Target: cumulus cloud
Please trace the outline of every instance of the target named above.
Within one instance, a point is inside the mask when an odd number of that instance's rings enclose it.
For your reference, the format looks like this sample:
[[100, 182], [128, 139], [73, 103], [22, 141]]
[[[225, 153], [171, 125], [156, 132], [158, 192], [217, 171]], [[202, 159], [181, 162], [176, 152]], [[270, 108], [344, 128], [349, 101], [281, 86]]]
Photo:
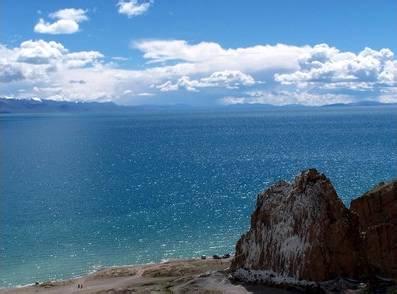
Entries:
[[88, 18], [86, 15], [86, 11], [82, 9], [66, 8], [68, 9], [62, 9], [50, 14], [50, 17], [54, 19], [66, 19], [73, 20], [77, 22], [81, 22], [89, 19]]
[[97, 62], [104, 57], [103, 54], [97, 51], [82, 51], [78, 52], [75, 52], [66, 54], [65, 57], [64, 62], [65, 60], [65, 65], [70, 68], [78, 68], [93, 64]]
[[259, 45], [251, 47], [241, 48], [222, 48], [219, 44], [212, 42], [201, 42], [197, 44], [190, 44], [183, 40], [143, 40], [131, 43], [131, 47], [141, 50], [144, 58], [148, 60], [148, 63], [163, 63], [167, 61], [180, 62], [178, 66], [181, 70], [195, 64], [195, 70], [202, 72], [221, 71], [226, 69], [231, 70], [238, 70], [243, 72], [247, 72], [279, 70], [295, 70], [299, 69], [299, 60], [306, 52], [310, 47], [306, 46], [300, 47], [281, 44], [271, 45]]
[[36, 41], [29, 40], [21, 43], [20, 47], [15, 49], [15, 53], [17, 61], [19, 62], [35, 64], [48, 64], [53, 61], [61, 59], [67, 52], [67, 51], [62, 44], [53, 41], [47, 42], [42, 40]]
[[152, 1], [148, 1], [140, 3], [136, 0], [130, 0], [128, 1], [122, 0], [117, 3], [118, 8], [118, 12], [121, 14], [127, 15], [129, 18], [140, 15], [144, 13], [149, 9], [153, 2]]
[[374, 50], [366, 48], [359, 52], [342, 51], [334, 47], [324, 44], [312, 46], [295, 46], [283, 44], [269, 45], [261, 45], [239, 48], [224, 48], [215, 42], [203, 42], [192, 44], [182, 40], [142, 40], [132, 44], [133, 48], [138, 49], [147, 62], [138, 69], [128, 69], [117, 66], [117, 59], [107, 58], [99, 51], [71, 51], [58, 42], [38, 40], [30, 40], [21, 43], [18, 47], [10, 48], [0, 45], [0, 95], [28, 96], [57, 99], [78, 100], [115, 100], [132, 103], [144, 103], [148, 101], [157, 101], [161, 103], [172, 103], [175, 97], [187, 97], [185, 91], [192, 92], [188, 97], [207, 97], [225, 104], [238, 103], [300, 104], [315, 105], [364, 100], [376, 100], [386, 102], [397, 102], [397, 62], [392, 52], [388, 49]]
[[4, 64], [0, 63], [0, 83], [7, 83], [24, 79], [24, 76], [21, 69], [18, 67], [13, 66], [9, 64]]
[[[18, 93], [38, 92], [33, 87], [39, 88], [38, 85], [42, 85], [42, 89], [50, 89], [57, 83], [56, 76], [60, 74], [63, 75], [73, 69], [94, 68], [101, 65], [103, 56], [100, 52], [94, 51], [86, 51], [70, 52], [60, 43], [52, 41], [49, 42], [41, 40], [35, 41], [29, 40], [21, 43], [19, 47], [14, 48], [10, 48], [0, 45], [0, 83], [7, 83], [8, 88], [16, 83], [19, 88]], [[68, 80], [75, 80], [75, 76], [73, 76]]]
[[70, 52], [60, 43], [52, 41], [47, 42], [42, 40], [33, 41], [32, 39], [21, 43], [19, 47], [13, 49], [9, 49], [3, 46], [0, 47], [0, 56], [3, 60], [7, 60], [9, 66], [21, 66], [27, 68], [27, 64], [32, 65], [28, 68], [32, 69], [41, 67], [50, 68], [54, 67], [75, 68], [83, 67], [88, 65], [92, 65], [99, 62], [104, 57], [99, 51], [86, 51]]
[[176, 91], [180, 89], [184, 89], [190, 91], [197, 92], [199, 88], [220, 87], [230, 89], [236, 89], [242, 86], [251, 86], [255, 84], [255, 81], [253, 77], [247, 74], [243, 73], [239, 71], [235, 71], [225, 70], [226, 71], [216, 72], [212, 73], [210, 76], [195, 80], [190, 79], [187, 75], [180, 78], [174, 83], [170, 81], [166, 81], [166, 82], [156, 86], [156, 88], [163, 92]]
[[282, 84], [303, 87], [314, 85], [318, 87], [364, 89], [372, 88], [376, 85], [395, 85], [397, 81], [396, 77], [396, 62], [392, 51], [388, 49], [382, 49], [378, 51], [367, 48], [357, 54], [349, 52], [341, 52], [337, 49], [324, 44], [314, 46], [305, 56], [300, 58], [299, 63], [299, 70], [288, 73], [276, 74], [274, 79]]
[[144, 54], [144, 58], [149, 59], [154, 63], [159, 62], [163, 62], [169, 60], [178, 60], [194, 62], [208, 60], [215, 56], [218, 56], [224, 54], [224, 50], [218, 43], [204, 42], [192, 45], [183, 40], [142, 40], [144, 41], [133, 42], [131, 46], [141, 50]]
[[234, 71], [226, 70], [224, 71], [216, 72], [212, 73], [209, 77], [203, 78], [199, 81], [204, 85], [208, 85], [212, 87], [225, 87], [231, 89], [237, 88], [241, 85], [248, 86], [254, 85], [255, 81], [253, 77], [247, 74], [243, 73], [239, 71]]
[[86, 11], [82, 9], [67, 8], [65, 9], [59, 10], [50, 14], [49, 17], [55, 21], [53, 22], [47, 22], [41, 17], [36, 25], [35, 24], [34, 30], [35, 32], [45, 34], [72, 34], [79, 31], [79, 23], [80, 23], [89, 19], [86, 15]]

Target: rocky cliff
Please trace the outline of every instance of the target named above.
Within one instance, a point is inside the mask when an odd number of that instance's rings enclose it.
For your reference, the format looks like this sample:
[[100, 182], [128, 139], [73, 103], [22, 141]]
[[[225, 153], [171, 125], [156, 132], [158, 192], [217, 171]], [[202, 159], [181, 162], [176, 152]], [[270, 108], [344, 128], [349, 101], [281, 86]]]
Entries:
[[387, 184], [383, 183], [351, 202], [351, 210], [359, 215], [360, 227], [359, 227], [363, 242], [363, 247], [370, 272], [392, 278], [397, 279], [397, 181]]
[[[396, 194], [395, 190], [383, 193], [377, 201], [373, 202], [371, 194], [365, 196], [351, 205], [355, 212], [345, 207], [328, 178], [314, 169], [310, 169], [301, 173], [291, 183], [285, 182], [280, 182], [274, 185], [264, 192], [258, 195], [256, 208], [251, 217], [251, 229], [241, 237], [236, 246], [236, 254], [231, 266], [234, 276], [238, 279], [248, 281], [264, 281], [273, 280], [303, 283], [303, 281], [325, 281], [340, 277], [360, 278], [367, 275], [372, 262], [382, 255], [380, 267], [388, 266], [387, 274], [396, 263], [386, 261], [391, 249], [396, 247], [393, 227], [382, 225], [382, 232], [374, 233], [375, 227], [379, 229], [379, 222], [389, 223], [391, 219], [395, 220], [395, 210], [382, 210], [383, 205], [395, 201]], [[376, 248], [368, 244], [373, 242], [372, 238], [386, 238], [387, 241], [379, 243]], [[363, 232], [367, 232], [367, 239], [363, 238]], [[367, 254], [367, 250], [375, 253]], [[359, 213], [363, 215], [360, 221]]]

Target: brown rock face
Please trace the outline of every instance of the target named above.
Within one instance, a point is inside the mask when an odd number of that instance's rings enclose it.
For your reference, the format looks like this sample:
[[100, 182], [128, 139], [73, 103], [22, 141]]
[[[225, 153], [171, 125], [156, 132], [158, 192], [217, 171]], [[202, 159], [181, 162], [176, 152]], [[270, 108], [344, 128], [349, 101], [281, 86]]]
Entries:
[[[258, 195], [256, 208], [251, 217], [251, 229], [241, 237], [236, 246], [236, 254], [231, 266], [232, 270], [247, 269], [253, 272], [264, 271], [273, 272], [283, 277], [292, 277], [299, 280], [322, 281], [329, 280], [339, 276], [357, 277], [362, 270], [363, 263], [360, 252], [361, 239], [358, 229], [359, 223], [357, 215], [350, 212], [341, 201], [329, 180], [314, 169], [310, 169], [301, 173], [292, 183], [280, 182], [274, 185], [264, 192]], [[247, 279], [252, 280], [252, 276]]]
[[386, 184], [382, 184], [370, 191], [366, 193], [361, 197], [356, 199], [351, 202], [351, 210], [359, 215], [360, 229], [364, 240], [363, 245], [366, 257], [370, 270], [374, 273], [397, 279], [397, 181]]

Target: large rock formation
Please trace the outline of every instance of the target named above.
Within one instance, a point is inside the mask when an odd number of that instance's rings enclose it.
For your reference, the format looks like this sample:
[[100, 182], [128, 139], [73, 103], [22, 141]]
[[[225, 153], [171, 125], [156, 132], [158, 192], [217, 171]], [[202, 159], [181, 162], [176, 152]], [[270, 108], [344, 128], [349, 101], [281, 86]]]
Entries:
[[[258, 195], [256, 208], [251, 218], [251, 229], [241, 237], [236, 246], [236, 254], [231, 266], [235, 273], [235, 277], [245, 280], [264, 280], [270, 271], [273, 275], [301, 280], [318, 281], [330, 280], [338, 276], [345, 276], [356, 277], [360, 274], [363, 263], [360, 252], [360, 235], [357, 229], [359, 224], [358, 217], [347, 209], [338, 197], [336, 192], [331, 183], [325, 176], [314, 169], [310, 169], [298, 175], [292, 183], [280, 182], [274, 185], [264, 192]], [[251, 272], [255, 277], [250, 276]]]
[[371, 272], [380, 275], [397, 279], [397, 181], [387, 184], [383, 183], [366, 193], [361, 197], [356, 199], [351, 202], [351, 210], [359, 215], [360, 225], [360, 229], [363, 239], [363, 245], [366, 259]]
[[327, 281], [338, 277], [361, 278], [369, 278], [376, 275], [397, 279], [397, 181], [386, 184], [382, 183], [372, 190], [352, 201], [350, 210], [345, 207], [328, 179], [313, 168], [301, 173], [292, 183], [280, 182], [258, 195], [256, 208], [251, 217], [251, 229], [241, 237], [236, 246], [236, 253], [231, 266], [235, 278], [247, 281], [271, 282], [293, 284], [311, 284], [307, 281]]

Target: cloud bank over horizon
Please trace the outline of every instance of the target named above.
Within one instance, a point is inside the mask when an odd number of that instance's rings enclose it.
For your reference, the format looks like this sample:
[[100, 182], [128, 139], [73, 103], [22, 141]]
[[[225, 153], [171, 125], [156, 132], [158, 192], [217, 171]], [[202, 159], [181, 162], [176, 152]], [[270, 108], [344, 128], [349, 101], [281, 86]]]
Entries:
[[[343, 51], [326, 44], [299, 46], [284, 44], [262, 44], [238, 48], [225, 48], [215, 42], [203, 42], [193, 43], [183, 40], [145, 40], [131, 41], [130, 48], [140, 52], [144, 62], [139, 68], [126, 68], [121, 66], [117, 59], [95, 50], [79, 51], [71, 51], [60, 42], [39, 40], [27, 40], [12, 48], [0, 44], [0, 96], [17, 98], [34, 97], [58, 100], [107, 101], [129, 104], [153, 103], [164, 104], [180, 103], [185, 97], [189, 97], [189, 103], [229, 104], [244, 103], [268, 103], [277, 105], [292, 104], [317, 105], [352, 102], [363, 100], [375, 100], [383, 102], [397, 102], [397, 61], [392, 51], [386, 48], [378, 50], [364, 48], [359, 52]], [[78, 22], [87, 20], [84, 11], [78, 13], [61, 10], [50, 16], [56, 22], [52, 24], [45, 24], [41, 31], [60, 31], [56, 24], [63, 19]], [[136, 1], [124, 2], [136, 5]], [[74, 29], [62, 29], [70, 33]]]

